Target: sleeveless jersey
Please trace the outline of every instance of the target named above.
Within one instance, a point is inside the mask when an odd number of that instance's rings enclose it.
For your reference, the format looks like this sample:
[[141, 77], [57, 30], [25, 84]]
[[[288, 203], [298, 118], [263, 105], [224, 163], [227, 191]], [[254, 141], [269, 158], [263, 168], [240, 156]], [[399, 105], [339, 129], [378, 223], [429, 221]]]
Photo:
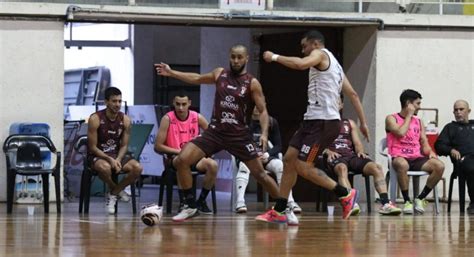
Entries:
[[[421, 123], [418, 117], [412, 116], [406, 135], [400, 138], [389, 132], [387, 134], [387, 143], [388, 153], [393, 157], [403, 157], [409, 159], [415, 159], [423, 156], [421, 153], [420, 137], [421, 135]], [[392, 115], [396, 120], [397, 124], [402, 125], [405, 119], [397, 113]]]
[[197, 112], [190, 110], [186, 119], [187, 120], [179, 120], [174, 111], [171, 111], [166, 114], [169, 117], [170, 121], [165, 144], [170, 147], [176, 149], [181, 150], [183, 146], [194, 138], [199, 134], [199, 121], [198, 123], [199, 115]]
[[347, 119], [343, 119], [341, 122], [340, 131], [338, 136], [335, 140], [329, 147], [330, 150], [338, 153], [344, 156], [351, 156], [354, 152], [354, 148], [351, 135], [352, 129], [350, 121]]
[[318, 119], [327, 120], [331, 120], [340, 119], [339, 108], [340, 94], [342, 87], [342, 83], [344, 74], [341, 66], [331, 52], [325, 48], [321, 50], [329, 56], [329, 65], [327, 69], [322, 71], [314, 67], [311, 67], [309, 73], [308, 96], [308, 103], [306, 112], [304, 115], [304, 120], [314, 120]]
[[109, 119], [106, 115], [106, 109], [96, 112], [97, 116], [98, 114], [100, 124], [97, 132], [98, 134], [98, 138], [97, 147], [106, 154], [110, 156], [116, 157], [120, 148], [120, 142], [122, 134], [124, 130], [124, 112], [119, 112], [117, 118], [113, 121]]
[[217, 79], [213, 113], [211, 119], [210, 128], [218, 131], [219, 133], [231, 136], [242, 135], [248, 135], [249, 133], [248, 124], [255, 104], [254, 103], [251, 96], [251, 82], [254, 77], [247, 73], [237, 76], [228, 70], [223, 70]]

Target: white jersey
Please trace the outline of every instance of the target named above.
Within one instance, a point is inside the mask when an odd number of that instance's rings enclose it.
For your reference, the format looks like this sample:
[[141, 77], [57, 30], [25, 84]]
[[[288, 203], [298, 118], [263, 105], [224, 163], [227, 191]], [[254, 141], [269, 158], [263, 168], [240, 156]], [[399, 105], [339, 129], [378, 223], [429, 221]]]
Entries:
[[321, 50], [329, 56], [329, 67], [323, 71], [319, 70], [314, 67], [311, 67], [309, 73], [308, 96], [308, 103], [306, 112], [304, 115], [304, 120], [314, 120], [318, 119], [323, 120], [331, 120], [340, 119], [339, 108], [340, 94], [342, 87], [342, 83], [344, 74], [341, 66], [331, 52], [325, 48]]

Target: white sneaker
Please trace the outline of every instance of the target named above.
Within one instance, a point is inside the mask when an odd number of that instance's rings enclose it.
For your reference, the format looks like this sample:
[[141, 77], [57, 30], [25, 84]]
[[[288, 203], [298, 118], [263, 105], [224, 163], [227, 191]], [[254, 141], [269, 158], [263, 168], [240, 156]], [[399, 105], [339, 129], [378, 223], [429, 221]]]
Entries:
[[420, 199], [416, 198], [414, 202], [415, 204], [415, 212], [419, 214], [423, 214], [425, 211], [426, 206], [428, 205], [428, 201], [425, 199]]
[[294, 213], [292, 209], [288, 208], [283, 212], [286, 214], [287, 220], [287, 224], [291, 226], [295, 226], [299, 225], [299, 221], [295, 214]]
[[173, 221], [177, 222], [181, 222], [187, 219], [189, 219], [198, 215], [199, 215], [197, 208], [189, 208], [189, 206], [185, 204], [182, 209], [177, 215], [172, 218]]
[[237, 202], [236, 205], [235, 212], [238, 213], [245, 213], [247, 212], [247, 208], [245, 204], [245, 202]]
[[130, 201], [130, 197], [125, 191], [121, 191], [120, 193], [119, 191], [118, 198], [119, 200], [124, 202], [128, 202]]
[[108, 193], [107, 192], [106, 205], [106, 209], [109, 215], [110, 214], [115, 214], [115, 207], [117, 202], [118, 196]]
[[292, 201], [293, 202], [288, 202], [287, 207], [293, 211], [293, 213], [298, 214], [300, 214], [302, 211], [302, 209], [296, 202]]

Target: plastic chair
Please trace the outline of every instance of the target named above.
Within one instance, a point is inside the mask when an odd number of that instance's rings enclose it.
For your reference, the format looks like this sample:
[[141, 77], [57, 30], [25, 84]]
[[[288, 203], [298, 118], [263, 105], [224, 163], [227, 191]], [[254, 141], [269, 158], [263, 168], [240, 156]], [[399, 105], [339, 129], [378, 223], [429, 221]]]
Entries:
[[453, 171], [450, 177], [449, 189], [448, 198], [448, 202], [447, 200], [448, 205], [447, 210], [449, 214], [451, 210], [452, 194], [454, 182], [454, 179], [458, 178], [459, 200], [460, 210], [461, 214], [465, 212], [465, 191], [466, 183], [464, 175], [458, 169], [459, 163], [451, 158], [451, 160], [453, 163]]
[[[166, 188], [166, 213], [169, 214], [172, 212], [173, 187], [173, 186], [177, 184], [177, 175], [175, 170], [170, 167], [170, 160], [165, 157], [163, 157], [164, 166], [165, 168], [162, 174], [160, 184], [158, 205], [163, 207], [163, 195]], [[191, 171], [193, 179], [193, 183], [192, 188], [196, 197], [196, 182], [198, 176], [203, 176], [206, 174], [194, 170]], [[216, 214], [217, 210], [216, 195], [215, 186], [213, 186], [211, 190], [212, 203], [213, 213]]]
[[[387, 146], [386, 138], [383, 138], [379, 143], [378, 149], [379, 153], [387, 158], [389, 173], [389, 185], [390, 199], [394, 204], [396, 201], [398, 187], [397, 174], [395, 170], [392, 165], [392, 158], [386, 150]], [[429, 173], [425, 171], [407, 171], [407, 175], [412, 178], [413, 182], [413, 194], [415, 199], [418, 195], [419, 191], [419, 178], [422, 176], [429, 176]], [[436, 214], [439, 214], [439, 198], [436, 186], [433, 189], [434, 198], [435, 202], [435, 210]]]
[[[49, 214], [49, 176], [50, 174], [54, 176], [55, 191], [56, 197], [56, 204], [57, 212], [61, 214], [60, 181], [60, 175], [61, 153], [56, 150], [56, 148], [50, 139], [44, 136], [38, 135], [31, 135], [15, 134], [10, 136], [4, 141], [3, 150], [6, 156], [7, 168], [7, 213], [12, 213], [15, 186], [17, 174], [26, 176], [37, 175], [41, 175], [43, 183], [43, 196], [44, 212]], [[52, 167], [44, 167], [42, 161], [41, 152], [46, 149], [52, 153], [56, 154], [56, 164]]]
[[[77, 138], [74, 144], [74, 150], [82, 155], [83, 159], [83, 170], [81, 178], [80, 194], [79, 205], [79, 213], [89, 213], [90, 197], [90, 192], [92, 184], [94, 177], [98, 175], [96, 171], [92, 170], [88, 165], [87, 160], [87, 137], [88, 136], [84, 135]], [[132, 208], [133, 214], [137, 214], [136, 200], [135, 183], [131, 183], [131, 192]], [[112, 173], [112, 180], [117, 184], [119, 174], [124, 174], [121, 172], [117, 173]], [[115, 208], [115, 213], [117, 213], [117, 204]]]

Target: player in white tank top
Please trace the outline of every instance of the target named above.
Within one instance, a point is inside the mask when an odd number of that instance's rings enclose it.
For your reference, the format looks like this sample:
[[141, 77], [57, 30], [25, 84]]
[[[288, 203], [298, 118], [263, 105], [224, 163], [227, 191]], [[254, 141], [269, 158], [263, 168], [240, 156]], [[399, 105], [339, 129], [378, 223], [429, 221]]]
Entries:
[[304, 120], [313, 120], [318, 119], [329, 120], [340, 119], [339, 108], [339, 102], [344, 74], [341, 66], [331, 52], [325, 48], [320, 50], [329, 57], [329, 67], [325, 70], [320, 70], [312, 66], [309, 71], [308, 100], [307, 110], [304, 116]]
[[350, 99], [360, 120], [361, 126], [360, 130], [368, 140], [369, 138], [368, 127], [361, 103], [357, 94], [345, 76], [341, 67], [334, 56], [324, 47], [324, 37], [319, 31], [310, 31], [302, 38], [301, 43], [303, 58], [297, 57], [282, 56], [269, 51], [264, 52], [263, 58], [267, 62], [276, 62], [289, 68], [297, 70], [309, 70], [308, 97], [308, 105], [303, 124], [290, 141], [290, 145], [285, 155], [284, 169], [280, 187], [281, 199], [276, 199], [276, 204], [273, 209], [262, 215], [258, 216], [257, 220], [275, 222], [275, 217], [286, 214], [288, 224], [293, 225], [298, 224], [298, 220], [291, 210], [285, 210], [290, 190], [294, 186], [298, 174], [317, 185], [332, 191], [340, 198], [343, 209], [343, 219], [349, 218], [357, 198], [357, 190], [349, 189], [339, 184], [314, 166], [314, 162], [318, 161], [317, 157], [337, 136], [340, 117], [339, 112], [339, 102], [341, 90]]

